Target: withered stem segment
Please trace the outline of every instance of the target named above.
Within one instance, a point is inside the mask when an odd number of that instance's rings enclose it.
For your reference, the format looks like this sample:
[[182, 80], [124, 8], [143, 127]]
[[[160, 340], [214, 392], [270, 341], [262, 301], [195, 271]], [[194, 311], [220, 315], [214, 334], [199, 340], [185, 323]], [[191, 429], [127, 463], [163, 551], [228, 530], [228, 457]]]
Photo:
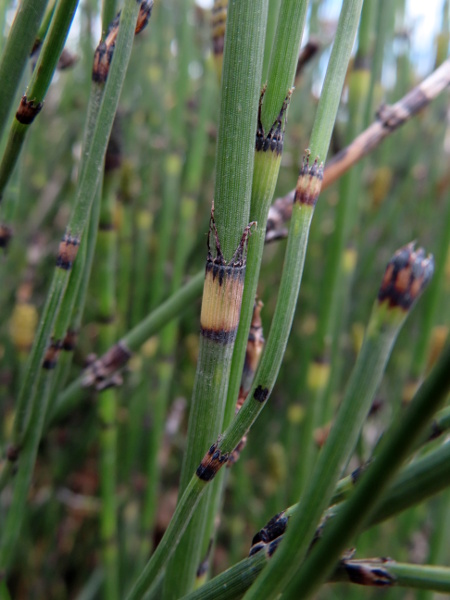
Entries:
[[[322, 189], [326, 189], [355, 164], [377, 147], [381, 142], [423, 109], [435, 98], [447, 88], [450, 82], [450, 59], [447, 59], [442, 65], [420, 84], [414, 88], [400, 100], [391, 106], [383, 106], [379, 109], [375, 122], [351, 143], [328, 162], [325, 169]], [[285, 226], [290, 217], [292, 202], [295, 191], [293, 190], [281, 198], [278, 198], [270, 208], [267, 224], [266, 242], [285, 237], [287, 233]]]

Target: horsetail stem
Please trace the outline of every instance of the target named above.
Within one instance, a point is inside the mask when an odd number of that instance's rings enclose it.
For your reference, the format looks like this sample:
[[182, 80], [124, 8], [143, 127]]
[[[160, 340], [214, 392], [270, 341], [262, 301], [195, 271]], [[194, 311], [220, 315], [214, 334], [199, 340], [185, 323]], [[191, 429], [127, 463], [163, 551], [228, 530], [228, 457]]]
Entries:
[[11, 128], [7, 143], [0, 165], [0, 198], [2, 197], [5, 187], [13, 171], [21, 150], [29, 126], [43, 107], [43, 102], [49, 87], [68, 34], [79, 0], [66, 0], [57, 4], [52, 20], [29, 85], [26, 93], [22, 97]]
[[0, 60], [0, 80], [2, 84], [0, 94], [0, 136], [1, 138], [18, 87], [29, 56], [32, 50], [41, 20], [44, 14], [48, 0], [25, 0], [18, 8]]
[[[382, 494], [403, 462], [407, 457], [422, 434], [436, 409], [443, 403], [450, 388], [450, 347], [448, 343], [435, 368], [416, 394], [409, 407], [393, 424], [382, 440], [373, 462], [362, 476], [358, 485], [338, 516], [326, 527], [320, 544], [313, 548], [287, 590], [288, 597], [294, 597], [300, 588], [307, 598], [333, 568], [338, 556], [353, 537], [372, 516], [377, 509]], [[430, 264], [423, 260], [425, 270], [419, 268], [419, 262], [412, 263], [398, 271], [397, 284], [384, 286], [388, 294], [384, 296], [382, 287], [381, 296], [386, 298], [379, 304], [387, 309], [389, 305], [393, 307], [393, 312], [407, 311], [413, 300], [415, 287], [421, 288], [430, 272]], [[405, 282], [408, 269], [412, 269], [410, 283], [404, 294], [399, 294], [399, 289]], [[404, 260], [405, 254], [403, 249], [403, 256], [399, 256], [400, 262]], [[389, 287], [392, 293], [388, 292]]]
[[[349, 145], [329, 160], [325, 169], [322, 189], [325, 190], [355, 164], [370, 153], [385, 139], [425, 108], [429, 103], [446, 89], [450, 82], [450, 59], [448, 59], [428, 77], [393, 105], [381, 107], [377, 114], [376, 120]], [[268, 216], [266, 241], [286, 237], [287, 233], [283, 227], [290, 217], [291, 212], [290, 208], [295, 191], [293, 190], [281, 198], [277, 199], [271, 207]]]
[[[122, 156], [114, 125], [106, 152], [104, 173], [94, 269], [95, 277], [93, 281], [95, 295], [98, 299], [97, 319], [98, 323], [98, 348], [101, 353], [109, 348], [116, 337], [117, 325], [116, 277], [117, 247], [117, 234], [114, 218], [116, 203], [116, 181], [115, 172], [121, 164]], [[97, 411], [100, 427], [100, 485], [101, 495], [100, 530], [102, 546], [102, 562], [104, 573], [104, 596], [110, 600], [119, 599], [119, 570], [117, 496], [116, 492], [117, 478], [117, 439], [118, 435], [117, 416], [118, 397], [115, 388], [108, 388], [99, 396]]]
[[413, 589], [423, 589], [443, 593], [450, 593], [450, 569], [445, 567], [400, 563], [388, 558], [370, 558], [372, 559], [342, 560], [339, 566], [331, 577], [331, 581], [336, 582], [348, 581], [355, 584], [363, 586], [388, 588], [395, 587], [405, 587]]
[[[430, 102], [446, 88], [446, 79], [450, 73], [450, 60], [442, 64], [440, 74], [436, 71], [399, 101], [391, 107], [394, 120], [390, 128], [384, 128], [378, 120], [337, 156], [341, 157], [339, 171], [331, 179], [327, 175], [327, 167], [324, 173], [324, 179], [322, 183], [322, 189], [326, 189], [333, 181], [348, 169], [352, 165], [342, 161], [350, 150], [356, 162], [376, 147], [387, 136], [409, 120], [406, 113], [412, 118], [420, 109], [419, 103], [412, 104], [413, 99], [417, 97], [419, 88], [423, 88], [424, 93]], [[269, 242], [287, 235], [284, 225], [291, 218], [291, 211], [295, 190], [278, 199], [269, 208], [265, 241]], [[184, 293], [190, 300], [198, 296], [201, 289], [200, 283], [203, 277], [199, 272], [195, 277], [195, 286], [193, 281], [189, 282], [182, 290], [181, 295], [176, 294], [173, 299], [173, 304], [170, 298], [161, 305], [165, 318], [161, 321], [162, 325], [172, 318], [172, 312], [166, 313], [166, 306], [174, 309], [173, 316], [185, 305], [177, 300], [184, 298]], [[155, 315], [151, 313], [141, 324], [132, 329], [129, 335], [133, 352], [157, 330], [157, 321], [153, 317], [159, 315], [159, 309], [155, 309]], [[72, 383], [70, 387], [63, 395], [63, 403], [75, 401], [75, 393], [79, 394], [82, 390], [81, 377]], [[362, 154], [361, 149], [366, 145], [361, 141], [365, 139], [367, 143], [371, 140], [370, 148]], [[326, 377], [326, 373], [320, 368], [321, 377]], [[334, 165], [337, 158], [332, 160], [328, 163]], [[373, 132], [378, 132], [377, 136], [373, 136]], [[149, 327], [149, 332], [147, 336], [147, 323]], [[354, 148], [360, 148], [359, 152]], [[136, 342], [133, 341], [136, 334]], [[257, 238], [254, 233], [253, 238]]]
[[[256, 294], [264, 245], [267, 217], [278, 177], [283, 147], [284, 133], [288, 108], [293, 90], [291, 87], [294, 80], [301, 41], [305, 24], [308, 1], [294, 3], [282, 0], [269, 67], [268, 80], [262, 91], [259, 104], [258, 117], [255, 146], [255, 164], [253, 176], [250, 218], [258, 223], [258, 229], [249, 244], [248, 261], [249, 267], [247, 271], [241, 315], [231, 370], [226, 412], [225, 425], [229, 425], [238, 395], [254, 301]], [[272, 9], [271, 18], [275, 18]]]
[[[246, 399], [251, 388], [265, 343], [260, 313], [263, 306], [262, 301], [257, 301], [254, 306], [252, 320], [248, 337], [244, 364], [238, 398], [236, 405], [235, 414], [238, 413]], [[247, 437], [245, 434], [241, 440], [233, 451], [229, 456], [226, 467], [230, 467], [237, 462], [244, 447], [247, 441]]]
[[[450, 470], [450, 444], [443, 445], [405, 467], [388, 489], [382, 501], [365, 527], [369, 527], [384, 521], [433, 496], [446, 488]], [[288, 522], [298, 510], [297, 504], [274, 516], [254, 537], [249, 556], [211, 580], [200, 589], [186, 596], [186, 600], [232, 600], [248, 589], [275, 552], [286, 530], [289, 526]], [[338, 506], [333, 506], [325, 512], [322, 522], [336, 517], [343, 508], [359, 478], [353, 475], [338, 481], [331, 503], [342, 502]]]
[[[212, 209], [210, 227], [208, 238], [208, 251], [200, 323], [200, 343], [197, 375], [194, 385], [193, 395], [194, 401], [190, 412], [188, 428], [188, 438], [196, 442], [188, 447], [184, 456], [180, 488], [181, 496], [202, 456], [204, 448], [211, 439], [211, 432], [223, 418], [224, 403], [218, 404], [217, 399], [225, 399], [227, 380], [226, 375], [229, 369], [240, 313], [246, 265], [246, 246], [252, 224], [246, 227], [238, 247], [230, 261], [226, 261], [222, 253], [214, 218], [214, 209]], [[200, 562], [203, 536], [210, 537], [204, 533], [210, 526], [205, 517], [207, 503], [203, 502], [194, 516], [175, 552], [172, 567], [177, 569], [178, 576], [177, 585], [171, 584], [165, 592], [173, 598], [194, 586], [196, 571]], [[206, 470], [198, 474], [199, 478], [208, 481], [214, 477]], [[211, 237], [213, 237], [215, 250], [211, 249]], [[186, 554], [191, 558], [186, 562]], [[182, 562], [179, 557], [185, 557]]]
[[[128, 600], [140, 598], [152, 581], [156, 582], [165, 564], [185, 530], [199, 501], [200, 497], [205, 491], [207, 483], [213, 480], [220, 468], [226, 463], [230, 453], [234, 450], [261, 409], [268, 395], [268, 389], [254, 384], [252, 388], [251, 395], [237, 415], [234, 421], [226, 431], [223, 438], [219, 437], [218, 441], [212, 445], [203, 458], [194, 475], [190, 480], [178, 504], [170, 525], [155, 552], [128, 596]], [[309, 170], [307, 162], [304, 174], [300, 179], [299, 202], [308, 209], [311, 209], [305, 202], [312, 203], [314, 190], [316, 191], [320, 184], [314, 184], [314, 179], [320, 178], [321, 170], [317, 165]], [[305, 177], [310, 185], [301, 185]], [[311, 217], [311, 210], [307, 210], [307, 219]], [[262, 363], [267, 355], [267, 348], [262, 358]], [[306, 188], [306, 194], [300, 190]], [[304, 237], [306, 243], [307, 228]], [[284, 346], [287, 341], [283, 338]], [[260, 365], [258, 373], [262, 370]], [[281, 306], [279, 310], [283, 314]], [[279, 342], [278, 338], [274, 346]], [[275, 367], [279, 367], [279, 362]]]
[[[179, 496], [181, 503], [183, 492], [205, 448], [221, 431], [226, 410], [229, 373], [242, 298], [243, 278], [246, 262], [244, 255], [248, 234], [251, 191], [254, 162], [253, 142], [256, 132], [256, 118], [262, 66], [264, 37], [268, 4], [267, 0], [242, 3], [237, 0], [230, 0], [228, 4], [227, 36], [225, 41], [216, 161], [214, 198], [215, 222], [211, 223], [216, 243], [216, 256], [212, 261], [208, 259], [203, 296], [201, 320], [201, 344], [188, 427], [188, 442], [182, 469]], [[164, 584], [164, 596], [169, 599], [178, 597], [193, 587], [198, 566], [211, 538], [215, 517], [214, 512], [221, 489], [218, 483], [210, 490], [177, 547], [168, 568]], [[224, 298], [228, 298], [234, 308], [230, 311]], [[242, 82], [239, 86], [234, 85], [235, 80]], [[248, 60], [241, 60], [244, 54]]]
[[[318, 522], [331, 497], [339, 476], [353, 451], [363, 423], [367, 416], [396, 338], [410, 308], [430, 280], [433, 270], [433, 258], [426, 258], [423, 249], [415, 251], [410, 243], [397, 252], [388, 264], [370, 319], [364, 341], [333, 426], [300, 502], [298, 512], [288, 530], [285, 543], [279, 549], [267, 572], [260, 577], [250, 591], [257, 590], [264, 580], [269, 581], [272, 589], [281, 589], [289, 580], [298, 564], [304, 559]], [[288, 552], [294, 553], [290, 558], [286, 558]]]
[[39, 442], [45, 422], [48, 399], [50, 392], [51, 378], [42, 374], [41, 367], [45, 370], [53, 366], [61, 345], [60, 340], [50, 341], [50, 336], [67, 286], [71, 268], [78, 251], [81, 233], [87, 220], [100, 176], [98, 168], [103, 159], [131, 50], [133, 36], [136, 28], [140, 24], [138, 18], [140, 7], [134, 0], [128, 0], [122, 15], [116, 45], [120, 50], [115, 55], [105, 88], [105, 100], [102, 104], [99, 112], [97, 125], [90, 145], [91, 159], [81, 173], [76, 198], [74, 210], [67, 232], [60, 243], [56, 264], [56, 269], [41, 319], [40, 326], [27, 364], [27, 368], [18, 401], [21, 413], [17, 418], [20, 426], [16, 428], [16, 434], [19, 444], [23, 443], [22, 456], [19, 467], [19, 475], [15, 478], [14, 489], [15, 502], [11, 506], [6, 519], [5, 530], [0, 551], [0, 566], [7, 569], [12, 552], [12, 547], [19, 535], [24, 505]]
[[[359, 169], [355, 167], [340, 178], [339, 199], [335, 215], [335, 226], [331, 235], [330, 249], [327, 253], [321, 294], [316, 342], [313, 352], [313, 356], [308, 365], [307, 390], [309, 398], [301, 434], [300, 451], [302, 458], [298, 463], [298, 472], [295, 477], [294, 494], [298, 497], [313, 468], [317, 453], [315, 448], [313, 432], [328, 417], [327, 404], [327, 393], [333, 385], [337, 370], [336, 360], [340, 330], [337, 324], [342, 323], [348, 301], [348, 292], [356, 264], [356, 257], [351, 263], [351, 269], [345, 270], [345, 248], [350, 238], [350, 232], [357, 220], [357, 200], [360, 194], [361, 176]], [[366, 2], [363, 6], [358, 38], [358, 46], [353, 67], [348, 76], [348, 96], [349, 121], [345, 140], [348, 145], [363, 127], [363, 116], [370, 79], [370, 57], [369, 52], [372, 3]]]
[[191, 303], [199, 297], [204, 281], [204, 272], [199, 272], [183, 287], [175, 294], [153, 311], [140, 323], [132, 329], [104, 354], [85, 370], [59, 397], [53, 415], [53, 419], [57, 419], [68, 411], [73, 405], [79, 401], [79, 397], [84, 395], [84, 390], [92, 386], [101, 390], [107, 380], [126, 365], [134, 352], [138, 350], [144, 342], [157, 332]]

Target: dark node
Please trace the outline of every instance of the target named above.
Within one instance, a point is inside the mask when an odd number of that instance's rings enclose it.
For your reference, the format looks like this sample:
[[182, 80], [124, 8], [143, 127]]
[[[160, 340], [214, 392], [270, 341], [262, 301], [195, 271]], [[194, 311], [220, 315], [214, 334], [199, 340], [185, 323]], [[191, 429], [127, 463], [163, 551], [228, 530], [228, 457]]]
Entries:
[[57, 364], [59, 354], [62, 348], [63, 344], [61, 340], [54, 340], [47, 349], [44, 358], [42, 366], [45, 369], [50, 370], [55, 368]]
[[308, 61], [309, 63], [321, 48], [321, 42], [316, 38], [311, 37], [305, 45], [301, 49], [298, 60], [297, 65], [295, 77], [296, 81], [301, 74]]
[[197, 570], [196, 575], [197, 578], [201, 578], [205, 575], [206, 575], [209, 569], [209, 561], [212, 548], [213, 544], [213, 539], [211, 538], [209, 542], [205, 557], [200, 564]]
[[283, 538], [283, 536], [281, 536], [271, 542], [270, 543], [268, 549], [268, 556], [271, 557], [273, 556]]
[[247, 436], [243, 436], [243, 437], [231, 454], [229, 456], [227, 463], [227, 468], [229, 468], [239, 460], [241, 452], [245, 448], [247, 441]]
[[216, 330], [211, 328], [201, 328], [201, 332], [202, 336], [223, 345], [226, 345], [233, 342], [235, 340], [237, 332], [237, 326], [235, 329], [229, 330], [220, 329]]
[[108, 46], [106, 42], [100, 42], [96, 49], [94, 56], [94, 61], [92, 75], [92, 80], [97, 83], [105, 83], [109, 72], [109, 68], [111, 63], [115, 45], [115, 36], [113, 40]]
[[383, 559], [371, 559], [364, 561], [342, 561], [341, 564], [345, 569], [350, 580], [354, 583], [361, 585], [381, 587], [391, 585], [395, 582], [395, 578], [381, 566], [387, 560]]
[[105, 173], [108, 173], [119, 168], [122, 163], [122, 156], [123, 136], [121, 124], [121, 119], [119, 114], [116, 114], [110, 136], [105, 156], [105, 163], [104, 167]]
[[65, 70], [70, 68], [78, 62], [78, 56], [70, 52], [65, 48], [64, 48], [62, 52], [58, 61], [57, 68], [59, 70]]
[[12, 236], [12, 232], [11, 228], [5, 225], [0, 224], [0, 248], [5, 248], [5, 250], [8, 246]]
[[262, 542], [259, 542], [251, 547], [249, 552], [249, 556], [252, 556], [259, 552], [265, 548], [266, 544]]
[[353, 484], [356, 484], [365, 470], [366, 469], [366, 465], [362, 465], [362, 466], [356, 468], [351, 474], [351, 479]]
[[381, 105], [376, 114], [377, 119], [381, 123], [383, 127], [391, 131], [395, 130], [410, 118], [429, 104], [430, 100], [419, 86], [411, 91], [401, 104], [391, 106], [384, 104]]
[[207, 482], [212, 480], [221, 467], [227, 462], [229, 456], [228, 453], [223, 454], [217, 447], [217, 442], [210, 447], [210, 448], [198, 467], [196, 473], [200, 479]]
[[73, 237], [67, 234], [65, 234], [60, 242], [58, 255], [56, 263], [56, 266], [65, 270], [70, 270], [76, 257], [78, 250], [80, 241], [78, 237]]
[[344, 562], [343, 564], [345, 568], [350, 581], [357, 584], [362, 585], [366, 585], [366, 577], [364, 572], [359, 565], [354, 565]]
[[6, 453], [6, 457], [9, 462], [14, 463], [18, 460], [20, 452], [20, 448], [18, 446], [14, 445], [10, 445], [7, 449]]
[[28, 100], [26, 95], [23, 95], [19, 107], [16, 113], [16, 119], [22, 124], [26, 125], [31, 124], [38, 113], [39, 113], [43, 106], [43, 102], [35, 102], [35, 100]]
[[[243, 281], [245, 274], [244, 268], [246, 264], [246, 251], [248, 239], [250, 235], [252, 227], [257, 226], [256, 222], [249, 223], [244, 230], [240, 241], [232, 257], [229, 262], [226, 261], [222, 252], [217, 229], [214, 218], [214, 203], [213, 201], [211, 210], [210, 225], [207, 238], [207, 251], [206, 274], [212, 272], [213, 280], [219, 276], [219, 285], [223, 285], [225, 275], [235, 277]], [[215, 250], [215, 257], [211, 251], [211, 234], [214, 234]]]
[[274, 516], [254, 537], [252, 541], [252, 545], [253, 545], [261, 541], [267, 543], [272, 541], [284, 533], [287, 527], [288, 522], [288, 518], [283, 511]]
[[94, 388], [98, 391], [103, 391], [110, 388], [118, 387], [122, 386], [123, 382], [123, 378], [120, 373], [115, 373], [108, 378], [104, 380], [98, 382]]
[[67, 332], [65, 337], [63, 341], [62, 348], [65, 351], [72, 351], [75, 349], [77, 340], [78, 334], [75, 330], [70, 330], [70, 328]]
[[153, 6], [153, 0], [143, 0], [141, 4], [136, 26], [135, 31], [136, 35], [140, 33], [147, 25], [149, 21], [151, 14]]
[[253, 395], [254, 399], [261, 403], [263, 403], [267, 398], [269, 394], [269, 390], [266, 386], [266, 388], [262, 388], [261, 384], [255, 390], [254, 394]]
[[372, 570], [374, 578], [373, 579], [375, 586], [380, 586], [391, 585], [395, 580], [395, 578], [382, 568], [376, 568]]
[[285, 128], [286, 122], [286, 113], [293, 90], [291, 89], [286, 96], [279, 114], [266, 135], [264, 129], [261, 118], [262, 107], [264, 95], [266, 90], [266, 86], [264, 86], [260, 97], [258, 113], [258, 121], [256, 135], [255, 148], [256, 152], [261, 151], [266, 152], [269, 150], [277, 155], [282, 155]]

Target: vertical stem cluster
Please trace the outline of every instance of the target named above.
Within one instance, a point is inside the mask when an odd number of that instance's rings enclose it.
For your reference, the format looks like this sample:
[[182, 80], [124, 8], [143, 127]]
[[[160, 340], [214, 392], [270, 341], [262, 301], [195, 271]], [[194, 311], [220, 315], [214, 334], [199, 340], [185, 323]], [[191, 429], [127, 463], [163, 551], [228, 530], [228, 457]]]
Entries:
[[[254, 156], [253, 146], [256, 132], [256, 117], [263, 56], [264, 35], [267, 13], [267, 0], [260, 2], [252, 1], [244, 3], [233, 0], [228, 5], [227, 35], [225, 43], [216, 166], [216, 175], [214, 199], [215, 214], [212, 223], [216, 240], [216, 257], [208, 256], [201, 316], [202, 329], [201, 346], [190, 414], [187, 448], [183, 465], [179, 495], [180, 499], [208, 443], [218, 435], [222, 427], [231, 361], [242, 298], [246, 248]], [[192, 588], [196, 571], [206, 551], [212, 531], [214, 516], [209, 507], [215, 504], [215, 496], [220, 488], [216, 484], [216, 489], [208, 493], [177, 548], [165, 580], [165, 597], [174, 599]], [[237, 268], [241, 274], [237, 279], [234, 273]]]
[[[66, 232], [60, 243], [56, 264], [56, 268], [33, 347], [30, 354], [18, 401], [15, 432], [18, 450], [15, 456], [16, 461], [20, 450], [18, 469], [13, 492], [14, 500], [9, 509], [2, 535], [0, 550], [0, 568], [8, 569], [11, 560], [13, 548], [18, 538], [28, 489], [38, 447], [45, 421], [52, 378], [46, 374], [56, 365], [57, 357], [61, 349], [61, 340], [50, 339], [54, 326], [68, 283], [73, 264], [77, 257], [82, 233], [88, 220], [92, 202], [97, 189], [104, 155], [131, 51], [134, 33], [144, 22], [138, 19], [141, 6], [134, 0], [128, 0], [121, 16], [120, 24], [115, 33], [114, 42], [110, 48], [104, 47], [104, 52], [97, 53], [96, 62], [105, 81], [106, 77], [105, 92], [90, 145], [90, 159], [80, 173], [73, 213]], [[144, 21], [148, 21], [149, 11], [144, 13]], [[117, 51], [112, 55], [115, 46]]]
[[[238, 394], [253, 306], [257, 288], [264, 245], [268, 213], [278, 177], [283, 147], [284, 130], [301, 41], [305, 24], [308, 0], [295, 3], [284, 0], [281, 4], [270, 62], [267, 86], [264, 86], [260, 100], [255, 150], [255, 166], [253, 176], [250, 218], [257, 222], [257, 230], [249, 241], [248, 264], [244, 293], [243, 305], [231, 371], [225, 425], [229, 424]], [[276, 18], [271, 11], [271, 19]]]

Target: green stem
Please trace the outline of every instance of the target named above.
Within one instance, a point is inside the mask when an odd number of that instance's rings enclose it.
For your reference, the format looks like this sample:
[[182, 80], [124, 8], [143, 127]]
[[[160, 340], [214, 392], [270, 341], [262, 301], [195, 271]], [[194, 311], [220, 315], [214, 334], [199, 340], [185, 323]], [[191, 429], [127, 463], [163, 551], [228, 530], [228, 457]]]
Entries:
[[396, 587], [403, 587], [415, 589], [422, 589], [444, 593], [450, 593], [450, 568], [438, 566], [398, 563], [390, 559], [345, 560], [330, 579], [334, 582], [351, 582], [365, 586], [381, 586], [385, 588]]
[[33, 47], [40, 23], [45, 11], [48, 0], [22, 0], [18, 8], [5, 45], [0, 61], [0, 81], [2, 82], [0, 94], [0, 139], [1, 137], [10, 111], [24, 70], [29, 56]]
[[17, 422], [15, 429], [15, 439], [20, 439], [26, 419], [27, 410], [26, 406], [33, 403], [35, 384], [61, 301], [64, 296], [72, 264], [75, 260], [81, 236], [89, 216], [92, 202], [96, 192], [100, 177], [102, 163], [110, 133], [131, 51], [139, 8], [135, 0], [128, 0], [126, 7], [122, 14], [115, 51], [98, 116], [97, 123], [88, 149], [90, 158], [86, 163], [85, 168], [81, 170], [75, 198], [75, 204], [71, 219], [67, 227], [68, 234], [63, 237], [60, 247], [57, 265], [40, 324], [40, 328], [28, 360], [26, 373], [18, 399]]
[[[358, 25], [362, 6], [362, 0], [344, 0], [337, 31], [317, 111], [310, 142], [311, 156], [317, 160], [311, 168], [306, 160], [297, 185], [297, 195], [300, 201], [294, 203], [285, 262], [277, 306], [265, 352], [255, 379], [258, 383], [260, 378], [259, 372], [264, 372], [263, 365], [271, 347], [272, 330], [284, 330], [283, 321], [289, 323], [289, 328], [284, 331], [283, 347], [285, 347], [293, 318], [300, 282], [299, 277], [295, 284], [295, 295], [292, 302], [287, 306], [285, 314], [277, 315], [277, 310], [283, 298], [290, 293], [291, 279], [288, 275], [295, 277], [296, 271], [301, 272], [304, 260], [307, 236], [300, 236], [302, 221], [308, 230], [317, 198], [320, 191], [320, 176], [318, 179], [316, 165], [324, 162], [328, 151], [346, 72]], [[273, 595], [283, 587], [290, 578], [298, 563], [304, 556], [318, 520], [330, 497], [339, 474], [338, 469], [345, 454], [351, 451], [352, 440], [347, 438], [348, 446], [341, 446], [342, 455], [328, 451], [334, 464], [334, 470], [323, 463], [325, 470], [333, 478], [330, 482], [320, 477], [318, 482], [329, 497], [325, 498], [318, 493], [313, 485], [308, 488], [310, 496], [306, 502], [305, 515], [309, 518], [293, 524], [288, 533], [292, 541], [284, 544], [272, 561], [269, 568], [261, 575], [246, 595], [249, 599], [263, 595]], [[348, 405], [353, 405], [360, 391], [359, 386], [366, 378], [361, 366], [356, 370], [346, 396]], [[393, 342], [394, 334], [382, 336], [385, 346], [381, 348], [374, 344], [374, 349], [386, 351]], [[379, 359], [377, 377], [379, 379], [384, 368], [386, 356], [382, 356], [385, 360]], [[368, 396], [373, 392], [379, 380], [370, 381], [374, 389], [367, 390]], [[293, 244], [295, 251], [290, 255], [290, 248]], [[296, 241], [303, 240], [303, 248]], [[238, 416], [247, 408], [245, 404]], [[296, 549], [291, 543], [295, 539]], [[365, 361], [367, 357], [363, 355], [361, 360]], [[340, 440], [335, 439], [338, 448]], [[332, 484], [327, 489], [327, 482]], [[359, 360], [357, 366], [362, 364]]]
[[[295, 482], [295, 491], [298, 498], [310, 475], [316, 459], [317, 452], [313, 436], [314, 430], [324, 424], [328, 416], [324, 399], [333, 371], [336, 371], [338, 344], [340, 329], [337, 325], [342, 323], [348, 301], [348, 289], [353, 275], [344, 273], [344, 252], [349, 239], [352, 224], [356, 223], [361, 183], [361, 173], [359, 168], [354, 168], [340, 178], [339, 199], [335, 216], [335, 223], [326, 258], [318, 321], [317, 346], [314, 350], [314, 359], [309, 367], [310, 373], [321, 372], [326, 376], [319, 378], [310, 377], [308, 381], [313, 383], [314, 387], [308, 390], [309, 399], [301, 438], [299, 472]], [[367, 99], [367, 92], [370, 81], [370, 60], [368, 44], [370, 37], [371, 0], [367, 0], [363, 6], [355, 65], [348, 78], [348, 102], [349, 120], [345, 142], [347, 146], [363, 128], [363, 114]]]
[[206, 487], [206, 483], [197, 477], [190, 481], [180, 501], [177, 506], [177, 509], [163, 537], [151, 558], [128, 595], [126, 596], [127, 600], [136, 600], [142, 598], [147, 592], [150, 596], [153, 588], [152, 586], [156, 587], [167, 562], [186, 527], [190, 516], [197, 505]]
[[267, 1], [256, 2], [252, 1], [243, 3], [236, 0], [232, 0], [228, 3], [227, 34], [225, 40], [222, 86], [216, 165], [216, 178], [214, 198], [216, 222], [224, 259], [229, 260], [239, 243], [243, 231], [249, 221], [250, 203], [254, 157], [253, 146], [256, 130], [256, 118], [260, 86], [267, 11]]
[[[109, 600], [118, 600], [120, 596], [119, 578], [117, 510], [116, 486], [117, 442], [117, 393], [113, 387], [100, 393], [98, 401], [98, 415], [100, 426], [100, 483], [101, 497], [100, 530], [102, 545], [102, 560], [104, 575], [104, 597]], [[99, 224], [94, 271], [95, 277], [93, 281], [95, 294], [98, 299], [98, 347], [100, 352], [106, 351], [113, 342], [116, 335], [116, 279], [115, 275], [117, 259], [117, 234], [114, 223], [115, 197], [115, 180], [113, 172], [105, 170]], [[106, 163], [109, 156], [107, 150]]]
[[[450, 444], [443, 444], [442, 446], [410, 464], [401, 472], [393, 484], [389, 487], [375, 513], [367, 524], [368, 527], [384, 521], [433, 496], [447, 487], [450, 475]], [[269, 542], [259, 551], [246, 558], [214, 578], [196, 591], [186, 596], [185, 600], [233, 600], [243, 594], [252, 584], [269, 560], [272, 551], [276, 546], [279, 539], [275, 538], [272, 549]], [[355, 482], [351, 476], [339, 481], [330, 504], [348, 499], [354, 488]], [[325, 519], [336, 517], [344, 507], [345, 503], [332, 507], [325, 513]], [[291, 519], [298, 509], [297, 504], [284, 511], [285, 516]]]
[[326, 528], [320, 543], [314, 547], [286, 590], [287, 598], [298, 597], [299, 589], [305, 598], [309, 597], [324, 579], [329, 575], [340, 555], [367, 520], [381, 498], [383, 493], [402, 463], [406, 459], [426, 427], [433, 414], [446, 397], [450, 388], [450, 344], [448, 344], [434, 370], [418, 391], [407, 411], [400, 416], [385, 435], [374, 461], [369, 467], [338, 517]]
[[[199, 297], [203, 285], [204, 277], [204, 272], [202, 271], [197, 274], [183, 287], [175, 294], [153, 311], [140, 323], [130, 331], [117, 343], [129, 349], [130, 353], [137, 351], [142, 345], [146, 341], [180, 313]], [[72, 409], [86, 393], [86, 388], [84, 384], [85, 374], [83, 374], [70, 384], [70, 385], [59, 397], [52, 416], [52, 421], [60, 418]]]
[[[216, 257], [208, 256], [202, 307], [200, 348], [188, 427], [188, 441], [183, 463], [179, 493], [181, 497], [207, 446], [222, 430], [231, 362], [242, 297], [246, 258], [246, 243], [254, 159], [253, 144], [256, 132], [256, 120], [262, 64], [264, 39], [268, 2], [253, 1], [242, 3], [237, 0], [230, 0], [228, 7], [227, 34], [225, 42], [215, 181], [214, 210], [210, 233], [216, 236]], [[193, 587], [198, 567], [205, 553], [213, 530], [214, 514], [210, 508], [216, 504], [219, 485], [217, 481], [201, 503], [174, 553], [165, 581], [165, 598], [178, 598]]]
[[4, 154], [0, 166], [0, 197], [1, 197], [19, 156], [30, 125], [40, 110], [49, 87], [65, 42], [78, 4], [78, 0], [63, 0], [58, 3], [35, 68], [26, 93], [22, 98], [11, 128]]
[[[287, 117], [290, 89], [294, 80], [300, 46], [305, 24], [308, 1], [292, 2], [283, 0], [281, 6], [269, 70], [267, 88], [261, 100], [261, 122], [258, 129], [258, 135], [266, 138], [259, 145], [268, 139], [271, 131], [273, 139], [279, 137], [277, 149], [266, 149], [258, 147], [255, 152], [255, 156], [250, 213], [250, 221], [257, 221], [257, 230], [250, 239], [247, 259], [248, 263], [239, 325], [232, 362], [225, 420], [227, 427], [232, 417], [238, 396], [247, 343], [257, 288], [265, 239], [267, 217], [278, 177], [281, 160], [285, 122]], [[279, 131], [276, 125], [279, 118]], [[263, 132], [259, 131], [262, 126]]]
[[33, 424], [24, 440], [19, 460], [17, 473], [15, 474], [12, 500], [5, 520], [2, 526], [0, 545], [0, 568], [3, 573], [8, 572], [15, 557], [15, 548], [20, 538], [21, 528], [25, 512], [26, 503], [37, 453], [45, 420], [49, 395], [49, 388], [52, 379], [42, 374], [37, 383], [36, 397], [43, 402], [34, 402], [30, 416], [30, 420]]

